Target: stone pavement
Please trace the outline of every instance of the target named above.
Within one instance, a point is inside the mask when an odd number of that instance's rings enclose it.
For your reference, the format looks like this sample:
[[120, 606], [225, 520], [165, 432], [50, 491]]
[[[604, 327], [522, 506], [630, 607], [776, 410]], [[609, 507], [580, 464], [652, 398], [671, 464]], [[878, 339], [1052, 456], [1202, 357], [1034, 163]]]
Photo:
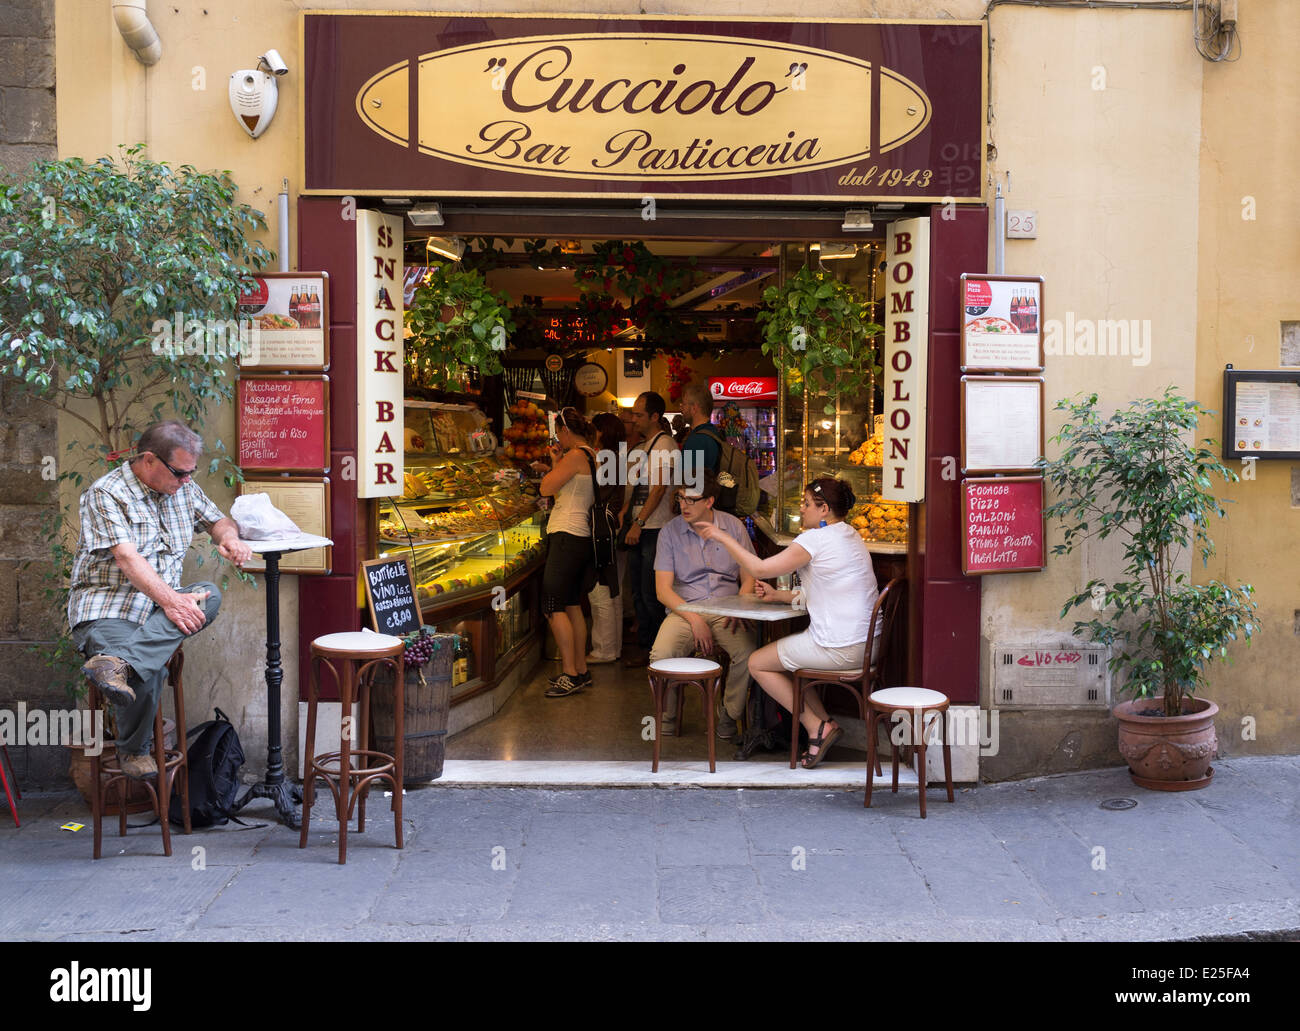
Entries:
[[[164, 859], [156, 826], [116, 837], [115, 821], [106, 824], [104, 860], [92, 865], [89, 814], [75, 795], [29, 796], [20, 802], [21, 830], [0, 809], [0, 938], [8, 940], [480, 940], [484, 939], [651, 940], [1144, 940], [1236, 936], [1295, 939], [1300, 928], [1300, 757], [1220, 760], [1212, 787], [1198, 792], [1158, 794], [1135, 787], [1123, 769], [959, 789], [953, 806], [932, 790], [927, 821], [919, 820], [914, 789], [878, 793], [871, 810], [863, 810], [861, 791], [453, 789], [436, 786], [408, 791], [406, 849], [395, 851], [388, 807], [372, 795], [366, 835], [349, 834], [349, 864], [338, 867], [336, 839], [319, 801], [310, 848], [298, 851], [297, 834], [277, 825], [221, 828], [173, 837], [174, 857]], [[1099, 808], [1110, 798], [1136, 798], [1138, 806], [1121, 812]], [[68, 819], [88, 822], [80, 833], [59, 830]], [[269, 807], [244, 815], [267, 818]]]

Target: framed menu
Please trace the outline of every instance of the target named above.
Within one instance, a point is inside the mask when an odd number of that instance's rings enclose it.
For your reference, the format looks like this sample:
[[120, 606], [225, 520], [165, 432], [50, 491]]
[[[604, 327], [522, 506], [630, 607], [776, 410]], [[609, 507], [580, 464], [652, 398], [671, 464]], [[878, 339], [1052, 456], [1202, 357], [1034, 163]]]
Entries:
[[1224, 372], [1224, 405], [1223, 453], [1225, 460], [1247, 458], [1270, 459], [1300, 459], [1300, 370], [1235, 370], [1229, 365]]
[[236, 386], [236, 411], [238, 446], [238, 463], [243, 469], [267, 472], [309, 473], [324, 474], [329, 464], [329, 384], [327, 376], [269, 375], [241, 377]]
[[1039, 571], [1045, 567], [1044, 479], [1036, 477], [977, 478], [963, 479], [961, 500], [963, 573], [968, 576], [995, 573]]
[[1044, 452], [1044, 381], [1038, 377], [962, 376], [961, 381], [962, 473], [968, 474], [1032, 472], [1038, 470], [1037, 462]]
[[962, 299], [961, 332], [961, 368], [963, 372], [1040, 372], [1045, 368], [1042, 326], [1043, 296], [1043, 278], [965, 274], [961, 276], [960, 295]]
[[[330, 480], [326, 477], [285, 477], [283, 478], [245, 480], [239, 487], [239, 495], [266, 493], [274, 506], [286, 514], [304, 533], [330, 538]], [[316, 548], [282, 555], [279, 565], [281, 572], [303, 575], [328, 575], [332, 568], [332, 548]], [[243, 565], [246, 571], [260, 572], [265, 570], [265, 563], [257, 555]]]
[[325, 372], [329, 366], [328, 329], [329, 323], [328, 272], [263, 272], [254, 278], [255, 286], [239, 296], [239, 316], [252, 320], [254, 332], [251, 344], [240, 356], [241, 367], [274, 370]]

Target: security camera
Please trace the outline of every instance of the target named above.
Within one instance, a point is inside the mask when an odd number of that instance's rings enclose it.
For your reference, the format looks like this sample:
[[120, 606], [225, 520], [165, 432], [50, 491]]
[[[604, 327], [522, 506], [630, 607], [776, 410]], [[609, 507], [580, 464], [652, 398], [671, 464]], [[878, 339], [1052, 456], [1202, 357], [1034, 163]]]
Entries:
[[229, 102], [239, 124], [251, 137], [257, 138], [268, 128], [274, 116], [278, 103], [278, 90], [274, 77], [256, 69], [243, 69], [231, 74], [229, 85]]
[[274, 49], [269, 49], [266, 53], [259, 58], [259, 68], [264, 66], [277, 77], [286, 75], [289, 69], [278, 51]]

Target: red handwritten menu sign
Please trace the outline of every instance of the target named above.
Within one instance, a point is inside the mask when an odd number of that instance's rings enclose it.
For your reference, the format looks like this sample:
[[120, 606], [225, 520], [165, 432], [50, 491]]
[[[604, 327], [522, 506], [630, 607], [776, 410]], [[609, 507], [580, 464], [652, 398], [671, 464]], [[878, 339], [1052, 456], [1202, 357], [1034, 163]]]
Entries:
[[303, 472], [322, 473], [327, 469], [329, 448], [328, 401], [328, 378], [323, 376], [269, 376], [265, 377], [242, 377], [237, 384], [238, 461], [242, 468], [278, 472]]
[[966, 575], [1028, 571], [1038, 571], [1044, 568], [1045, 540], [1043, 509], [1044, 487], [1042, 477], [964, 479], [962, 485], [963, 570]]

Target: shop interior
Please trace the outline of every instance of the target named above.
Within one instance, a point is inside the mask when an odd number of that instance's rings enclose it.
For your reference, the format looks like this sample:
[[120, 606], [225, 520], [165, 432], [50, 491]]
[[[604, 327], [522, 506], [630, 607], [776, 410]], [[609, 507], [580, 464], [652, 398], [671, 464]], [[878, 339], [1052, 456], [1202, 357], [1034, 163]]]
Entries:
[[[880, 498], [879, 340], [863, 381], [837, 395], [805, 390], [786, 353], [763, 353], [765, 294], [807, 266], [856, 289], [865, 323], [883, 323], [883, 224], [845, 241], [714, 241], [694, 239], [515, 238], [452, 236], [439, 227], [406, 228], [407, 358], [404, 495], [377, 502], [371, 556], [411, 555], [425, 623], [464, 638], [453, 667], [451, 758], [474, 760], [648, 760], [645, 721], [651, 710], [645, 671], [613, 663], [590, 666], [594, 686], [567, 698], [547, 699], [543, 691], [560, 666], [536, 597], [544, 558], [545, 503], [539, 504], [534, 460], [545, 457], [550, 413], [570, 405], [586, 413], [626, 412], [644, 389], [663, 395], [671, 421], [686, 383], [712, 385], [729, 379], [773, 380], [768, 397], [716, 401], [712, 420], [758, 467], [764, 492], [752, 523], [758, 549], [775, 550], [797, 532], [803, 483], [824, 474], [848, 478], [859, 500], [849, 518], [874, 554], [879, 581], [906, 575], [908, 508]], [[458, 362], [447, 342], [475, 311], [490, 310], [507, 324], [505, 350]], [[707, 751], [699, 691], [690, 691], [680, 736], [662, 742], [664, 761], [700, 761]], [[633, 605], [625, 585], [623, 638], [635, 642]], [[785, 761], [784, 751], [759, 752], [751, 760]], [[843, 760], [862, 761], [862, 754], [836, 749]], [[719, 742], [719, 759], [730, 759], [733, 747]], [[491, 347], [491, 328], [478, 342]]]

